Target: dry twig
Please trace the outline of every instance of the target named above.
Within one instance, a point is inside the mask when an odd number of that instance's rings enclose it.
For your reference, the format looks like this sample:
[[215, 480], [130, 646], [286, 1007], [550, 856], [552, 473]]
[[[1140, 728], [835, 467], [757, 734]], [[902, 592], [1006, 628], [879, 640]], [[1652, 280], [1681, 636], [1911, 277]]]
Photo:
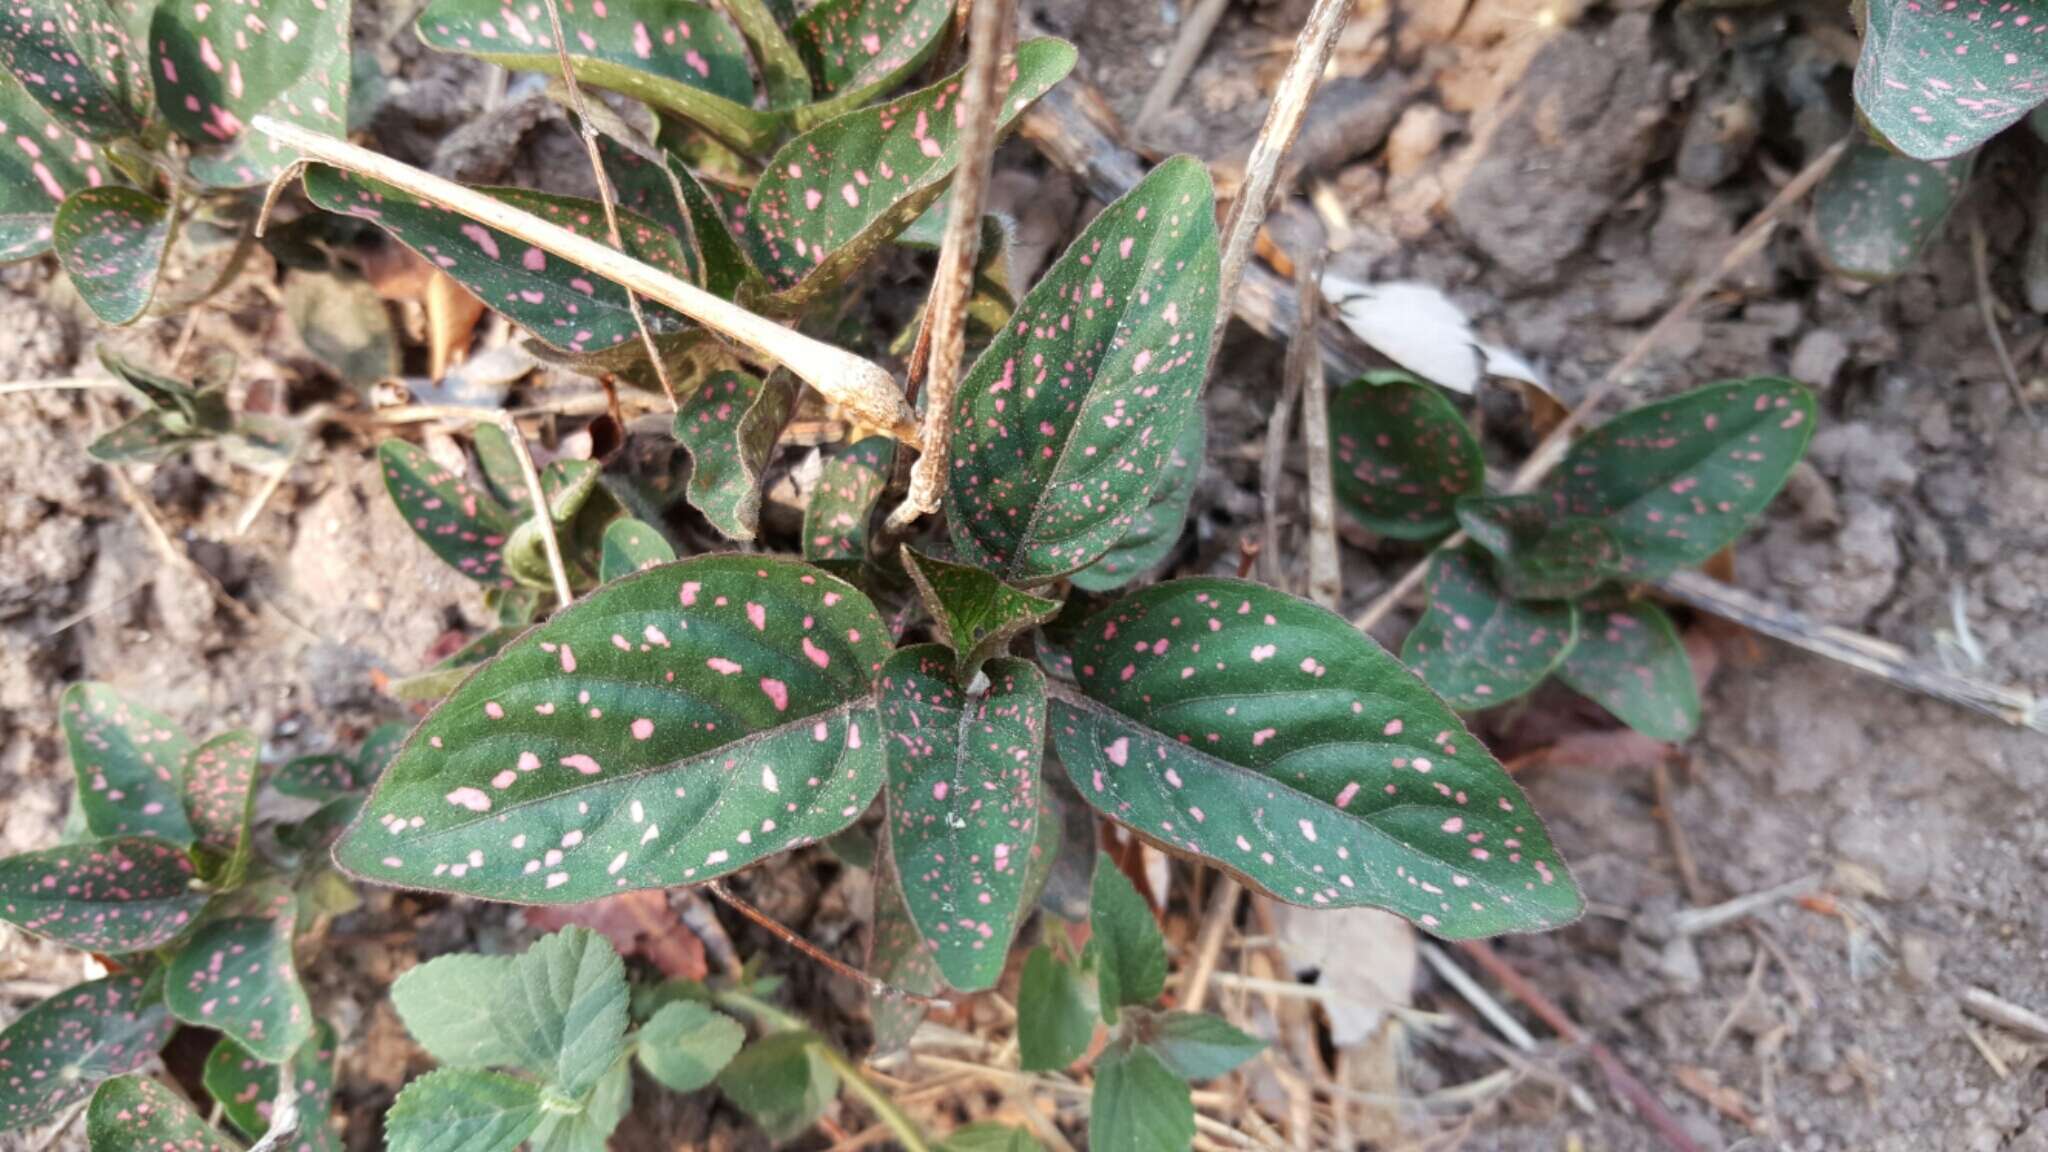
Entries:
[[509, 412], [499, 410], [494, 420], [507, 437], [521, 470], [523, 480], [533, 498], [535, 523], [541, 535], [559, 606], [566, 609], [574, 599], [553, 521], [552, 510], [524, 436]]
[[860, 984], [872, 995], [914, 1002], [939, 1011], [950, 1010], [951, 1001], [916, 993], [897, 987], [833, 957], [749, 902], [731, 892], [721, 881], [709, 881], [702, 886], [723, 902], [786, 944], [840, 976]]
[[2017, 369], [2007, 348], [1997, 316], [1997, 308], [1989, 274], [1987, 247], [1980, 214], [1972, 214], [1969, 230], [1969, 243], [1975, 292], [1980, 315], [1988, 338], [2012, 398], [2030, 424], [2038, 424]]
[[1966, 1014], [2005, 1029], [2035, 1043], [2048, 1043], [2048, 1017], [1999, 997], [1985, 989], [1972, 987], [1965, 990], [1961, 997], [1961, 1006]]
[[1338, 609], [1341, 592], [1341, 564], [1338, 547], [1331, 461], [1331, 439], [1325, 369], [1316, 351], [1320, 304], [1319, 284], [1325, 252], [1321, 250], [1302, 262], [1297, 284], [1300, 302], [1300, 328], [1289, 354], [1290, 367], [1301, 374], [1302, 431], [1307, 479], [1308, 531], [1307, 596], [1311, 600], [1333, 611]]
[[1167, 111], [1200, 58], [1230, 0], [1200, 0], [1198, 6], [1186, 16], [1167, 57], [1133, 124], [1133, 131], [1143, 134]]

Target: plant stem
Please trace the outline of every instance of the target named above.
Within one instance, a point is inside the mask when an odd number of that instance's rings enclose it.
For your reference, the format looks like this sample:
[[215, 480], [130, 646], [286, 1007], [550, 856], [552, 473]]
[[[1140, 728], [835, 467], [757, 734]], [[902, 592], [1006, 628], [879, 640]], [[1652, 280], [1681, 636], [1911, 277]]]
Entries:
[[501, 410], [496, 414], [496, 422], [506, 435], [521, 470], [523, 480], [533, 497], [535, 521], [539, 528], [559, 605], [562, 609], [568, 607], [574, 599], [553, 521], [552, 510], [524, 436], [509, 412]]
[[819, 1050], [824, 1060], [838, 1072], [845, 1087], [874, 1113], [879, 1120], [890, 1129], [906, 1152], [930, 1152], [930, 1147], [915, 1122], [869, 1080], [854, 1061], [832, 1045], [820, 1041]]
[[618, 251], [476, 191], [338, 139], [260, 115], [251, 120], [252, 128], [316, 161], [377, 180], [519, 239], [685, 315], [764, 359], [782, 365], [865, 425], [914, 446], [919, 440], [917, 421], [892, 376], [874, 363], [780, 325]]
[[834, 958], [747, 901], [731, 892], [722, 882], [713, 880], [702, 885], [712, 894], [779, 939], [843, 978], [859, 983], [873, 995], [889, 998], [907, 1000], [941, 1010], [952, 1007], [948, 1000], [923, 995], [899, 988]]

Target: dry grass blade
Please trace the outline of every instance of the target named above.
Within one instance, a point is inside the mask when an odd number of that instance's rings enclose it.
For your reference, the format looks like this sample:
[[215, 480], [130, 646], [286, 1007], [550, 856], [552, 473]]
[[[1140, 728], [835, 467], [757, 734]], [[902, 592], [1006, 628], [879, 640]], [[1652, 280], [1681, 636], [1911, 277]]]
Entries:
[[1300, 302], [1300, 325], [1288, 358], [1290, 371], [1300, 374], [1303, 446], [1307, 472], [1308, 538], [1307, 597], [1325, 608], [1337, 611], [1341, 594], [1341, 565], [1337, 537], [1326, 373], [1317, 349], [1321, 301], [1318, 287], [1324, 263], [1324, 252], [1318, 251], [1312, 258], [1301, 261], [1297, 284]]
[[565, 608], [573, 602], [574, 596], [567, 574], [548, 499], [524, 436], [510, 413], [500, 410], [494, 419], [509, 441], [528, 491], [534, 494], [534, 519], [541, 536], [559, 606]]

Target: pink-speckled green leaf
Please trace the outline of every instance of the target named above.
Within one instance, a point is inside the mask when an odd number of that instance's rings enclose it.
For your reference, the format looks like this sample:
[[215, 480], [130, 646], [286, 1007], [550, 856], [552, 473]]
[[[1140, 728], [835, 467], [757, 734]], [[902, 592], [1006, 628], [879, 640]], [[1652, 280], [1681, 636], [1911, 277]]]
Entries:
[[658, 530], [645, 522], [628, 517], [615, 520], [604, 531], [600, 567], [600, 581], [606, 583], [641, 570], [674, 561], [676, 557], [674, 550]]
[[292, 954], [292, 922], [290, 916], [233, 916], [204, 923], [187, 945], [171, 959], [165, 974], [165, 997], [171, 1013], [184, 1023], [221, 1031], [259, 1059], [281, 1065], [313, 1036], [314, 1020], [307, 995], [300, 984]]
[[1856, 106], [1872, 127], [1906, 155], [1923, 160], [1953, 157], [1978, 146], [2048, 99], [2048, 41], [2043, 12], [2028, 0], [1870, 0], [1861, 7], [1865, 35], [1853, 78]]
[[114, 954], [151, 950], [181, 935], [207, 901], [206, 893], [195, 890], [196, 873], [186, 853], [177, 846], [149, 837], [120, 837], [73, 844], [0, 858], [0, 917], [36, 935], [86, 951]]
[[[786, 117], [752, 108], [754, 90], [745, 43], [735, 29], [710, 7], [687, 0], [597, 0], [589, 5], [565, 6], [561, 12], [571, 68], [580, 82], [626, 95], [697, 125], [744, 152], [759, 152], [771, 144]], [[544, 5], [537, 0], [435, 0], [417, 20], [417, 33], [430, 48], [469, 55], [516, 70], [559, 75], [561, 66]]]
[[[477, 297], [563, 354], [595, 355], [621, 348], [630, 356], [641, 344], [626, 292], [605, 279], [504, 234], [371, 180], [317, 165], [308, 167], [304, 183], [309, 199], [325, 210], [373, 221], [474, 293]], [[512, 188], [482, 190], [504, 203], [601, 242], [608, 238], [602, 207], [595, 201]], [[688, 281], [698, 279], [688, 251], [673, 232], [635, 213], [620, 212], [620, 227], [628, 255]], [[659, 339], [685, 332], [688, 322], [666, 308], [648, 301], [642, 305], [651, 332]]]
[[1700, 704], [1690, 662], [1673, 622], [1661, 608], [1647, 601], [1632, 601], [1618, 593], [1609, 593], [1580, 603], [1582, 625], [1578, 643], [1557, 670], [1561, 682], [1595, 701], [1629, 726], [1656, 740], [1676, 742], [1689, 738], [1697, 728]]
[[192, 843], [195, 834], [182, 805], [185, 764], [195, 745], [172, 720], [126, 699], [109, 685], [82, 682], [66, 690], [59, 708], [87, 829], [95, 836], [148, 835], [182, 846]]
[[385, 774], [363, 815], [335, 850], [346, 870], [380, 882], [522, 902], [574, 904], [620, 890], [707, 881], [852, 824], [883, 784], [883, 753], [870, 683], [889, 650], [888, 635], [870, 603], [853, 587], [806, 564], [767, 556], [721, 555], [686, 559], [605, 586], [512, 643], [420, 724]]
[[1197, 578], [1158, 584], [1110, 606], [1081, 626], [1070, 647], [1080, 694], [1056, 693], [1051, 726], [1061, 758], [1084, 799], [1102, 813], [1162, 845], [1212, 861], [1280, 900], [1303, 905], [1384, 907], [1450, 939], [1554, 927], [1578, 915], [1582, 899], [1525, 796], [1452, 710], [1379, 646], [1333, 613], [1262, 586], [1227, 579]]
[[[113, 174], [96, 146], [68, 129], [31, 98], [21, 81], [0, 69], [0, 146], [0, 264], [29, 259], [50, 250], [57, 208], [69, 193], [106, 182]], [[0, 25], [10, 18], [0, 14]]]
[[0, 1132], [39, 1124], [87, 1098], [100, 1081], [132, 1071], [147, 1063], [169, 1038], [173, 1026], [157, 991], [143, 976], [118, 974], [65, 989], [34, 1005], [0, 1032]]
[[1453, 708], [1469, 710], [1499, 705], [1531, 691], [1564, 659], [1576, 639], [1578, 614], [1571, 601], [1520, 601], [1510, 598], [1494, 581], [1486, 555], [1470, 547], [1440, 553], [1430, 566], [1427, 591], [1428, 609], [1405, 640], [1400, 659]]
[[895, 87], [928, 61], [939, 46], [954, 5], [953, 0], [825, 0], [799, 15], [791, 32], [807, 63], [821, 98], [816, 104], [796, 111], [797, 127], [802, 130], [851, 110]]
[[[926, 997], [940, 993], [945, 984], [935, 953], [926, 946], [912, 917], [889, 848], [884, 843], [876, 853], [873, 870], [873, 912], [864, 971], [894, 988]], [[927, 1013], [923, 1004], [904, 997], [870, 993], [868, 1000], [876, 1054], [884, 1054], [904, 1049]]]
[[1477, 439], [1445, 392], [1402, 371], [1371, 373], [1333, 392], [1328, 403], [1333, 447], [1332, 474], [1340, 507], [1368, 529], [1396, 539], [1428, 539], [1456, 528], [1455, 504], [1460, 497], [1480, 493], [1484, 480], [1484, 464]]
[[525, 630], [524, 624], [492, 629], [476, 637], [452, 655], [428, 671], [394, 681], [391, 689], [395, 698], [406, 701], [429, 702], [442, 699], [480, 666], [498, 654]]
[[187, 1100], [159, 1081], [137, 1073], [106, 1080], [94, 1093], [86, 1113], [87, 1142], [93, 1152], [240, 1152], [237, 1144], [203, 1120]]
[[[142, 48], [132, 29], [104, 0], [14, 0], [0, 16], [0, 67], [18, 79], [32, 98], [67, 131], [89, 140], [104, 141], [138, 134], [144, 127], [150, 92]], [[9, 136], [20, 130], [9, 120]]]
[[959, 678], [965, 684], [986, 660], [1004, 651], [1013, 637], [1058, 615], [1062, 602], [1036, 596], [1014, 589], [987, 571], [974, 565], [953, 563], [924, 555], [905, 545], [902, 554], [904, 566], [939, 631], [940, 639], [952, 648]]
[[813, 94], [813, 84], [802, 55], [788, 35], [795, 22], [793, 14], [785, 21], [782, 0], [725, 0], [722, 7], [746, 42], [760, 71], [769, 108], [783, 109], [809, 103]]
[[1072, 584], [1087, 592], [1109, 592], [1123, 587], [1158, 568], [1172, 554], [1183, 533], [1199, 482], [1207, 448], [1206, 415], [1198, 406], [1189, 412], [1183, 424], [1181, 439], [1166, 459], [1163, 476], [1148, 502], [1134, 520], [1128, 533], [1092, 564], [1071, 574]]
[[1125, 537], [1170, 475], [1170, 459], [1203, 385], [1216, 300], [1218, 252], [1209, 177], [1201, 162], [1183, 156], [1160, 165], [1134, 189], [1095, 218], [1026, 298], [1010, 324], [979, 358], [957, 392], [946, 505], [954, 544], [962, 557], [1016, 583], [1035, 584], [1089, 566]]
[[174, 227], [169, 205], [144, 192], [125, 187], [105, 186], [73, 192], [59, 207], [54, 218], [52, 243], [60, 262], [82, 299], [101, 321], [116, 326], [132, 323], [143, 315], [153, 297]]
[[827, 458], [805, 513], [801, 539], [804, 558], [813, 561], [865, 561], [874, 509], [887, 486], [895, 460], [894, 441], [886, 437], [868, 437]]
[[184, 803], [198, 846], [213, 855], [212, 866], [206, 869], [207, 879], [223, 887], [234, 887], [246, 870], [251, 849], [249, 844], [261, 747], [253, 733], [241, 729], [214, 737], [193, 751], [185, 766]]
[[1562, 600], [1584, 595], [1609, 580], [1618, 572], [1622, 553], [1613, 536], [1597, 521], [1570, 517], [1554, 518], [1553, 498], [1539, 494], [1467, 497], [1455, 506], [1459, 523], [1474, 542], [1494, 556], [1493, 580], [1505, 594], [1519, 600]]
[[1595, 519], [1621, 550], [1614, 569], [1635, 580], [1650, 580], [1703, 561], [1737, 539], [1751, 518], [1762, 512], [1803, 455], [1816, 421], [1812, 392], [1791, 380], [1767, 377], [1714, 383], [1619, 416], [1576, 442], [1542, 488], [1556, 518]]
[[[260, 1139], [269, 1130], [274, 1102], [280, 1088], [280, 1066], [260, 1059], [232, 1039], [224, 1038], [211, 1050], [202, 1070], [202, 1082], [234, 1128], [250, 1140]], [[319, 1020], [313, 1038], [301, 1046], [284, 1066], [296, 1088], [299, 1128], [290, 1140], [278, 1146], [278, 1152], [341, 1152], [341, 1143], [327, 1122], [333, 1090], [336, 1035], [332, 1025]]]
[[[929, 88], [831, 120], [779, 148], [750, 195], [738, 239], [786, 307], [802, 306], [839, 283], [875, 251], [915, 220], [947, 187], [957, 162], [959, 73]], [[1006, 128], [1021, 112], [1072, 69], [1076, 51], [1062, 40], [1038, 39], [1019, 45], [1014, 63], [1002, 73], [1005, 86], [1000, 126]]]
[[[271, 776], [271, 784], [281, 794], [316, 800], [327, 800], [365, 790], [377, 780], [411, 728], [401, 721], [378, 726], [367, 736], [358, 752], [352, 756], [335, 751], [296, 758], [282, 766]], [[481, 658], [470, 662], [481, 663]]]
[[784, 371], [772, 371], [765, 380], [745, 372], [726, 370], [713, 375], [675, 414], [672, 434], [689, 450], [693, 464], [687, 490], [688, 500], [725, 536], [740, 541], [753, 540], [758, 530], [761, 500], [761, 475], [792, 412], [798, 388], [794, 377]]
[[888, 843], [909, 913], [949, 985], [968, 992], [992, 987], [1001, 974], [1010, 944], [1022, 917], [1026, 873], [1036, 848], [1039, 776], [1046, 712], [1044, 676], [1028, 661], [1005, 657], [986, 663], [987, 691], [971, 697], [954, 683], [953, 654], [941, 645], [927, 644], [898, 650], [881, 670], [879, 698], [888, 759]]
[[1910, 269], [1927, 243], [1940, 231], [1956, 201], [1961, 197], [1975, 160], [1975, 152], [1945, 160], [1925, 161], [1903, 156], [1857, 134], [1844, 158], [1832, 169], [1814, 194], [1813, 227], [1820, 257], [1830, 270], [1856, 279], [1881, 282], [1895, 278]]
[[255, 187], [269, 180], [295, 160], [298, 153], [246, 128], [255, 116], [266, 115], [324, 135], [345, 136], [350, 87], [351, 0], [161, 0], [155, 7], [150, 29], [151, 65], [160, 113], [169, 126], [195, 148], [188, 169], [201, 184], [223, 188]]
[[680, 158], [663, 150], [659, 163], [631, 152], [607, 137], [600, 141], [608, 174], [613, 182], [618, 205], [666, 227], [695, 252], [694, 264], [702, 269], [702, 287], [723, 299], [733, 299], [743, 285], [758, 278], [732, 234], [724, 215], [703, 184]]
[[521, 521], [481, 487], [447, 470], [417, 446], [396, 439], [383, 442], [378, 453], [388, 493], [413, 533], [449, 566], [483, 585], [510, 589], [516, 583], [505, 567], [503, 553], [506, 541]]

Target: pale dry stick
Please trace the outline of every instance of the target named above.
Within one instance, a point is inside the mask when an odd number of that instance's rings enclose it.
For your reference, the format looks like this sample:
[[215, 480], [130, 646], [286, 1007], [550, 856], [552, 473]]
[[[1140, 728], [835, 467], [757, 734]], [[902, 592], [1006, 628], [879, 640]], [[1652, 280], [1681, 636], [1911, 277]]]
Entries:
[[[557, 0], [544, 0], [557, 55], [561, 76], [577, 119], [579, 131], [595, 181], [607, 228], [607, 238], [612, 248], [624, 253], [625, 247], [618, 221], [614, 189], [602, 162], [596, 129], [591, 120], [578, 79], [574, 73], [568, 53]], [[679, 410], [680, 405], [659, 349], [648, 326], [639, 296], [629, 288], [625, 288], [627, 302], [642, 344], [672, 411]]]
[[1321, 250], [1300, 263], [1305, 270], [1298, 280], [1301, 319], [1295, 343], [1306, 349], [1299, 357], [1290, 346], [1289, 362], [1298, 361], [1301, 375], [1302, 434], [1307, 475], [1308, 535], [1307, 593], [1310, 600], [1333, 611], [1338, 610], [1342, 587], [1331, 464], [1331, 443], [1326, 376], [1318, 350], [1318, 328], [1321, 305], [1319, 282], [1327, 251]]
[[1511, 1044], [1522, 1053], [1534, 1053], [1539, 1049], [1536, 1040], [1500, 1003], [1435, 944], [1424, 940], [1419, 945], [1419, 953], [1434, 972], [1457, 992]]
[[1681, 571], [1653, 584], [1654, 589], [1677, 602], [1736, 623], [1752, 631], [1848, 666], [1896, 686], [2014, 725], [2048, 733], [2048, 710], [2041, 699], [2025, 689], [1986, 682], [1915, 661], [1905, 649], [1891, 643], [1812, 620], [1801, 613], [1769, 603], [1745, 590], [1722, 584], [1699, 572]]
[[[1014, 32], [1016, 0], [977, 0], [973, 7], [969, 35], [969, 58], [960, 95], [960, 161], [951, 188], [952, 200], [943, 235], [931, 297], [926, 310], [924, 331], [929, 334], [928, 386], [919, 458], [912, 467], [906, 498], [888, 517], [888, 529], [899, 532], [920, 517], [937, 511], [944, 482], [953, 417], [953, 398], [959, 383], [965, 354], [966, 306], [972, 290], [981, 236], [981, 221], [991, 175], [1000, 99], [998, 72], [1009, 38]], [[914, 362], [907, 393], [914, 397], [918, 382]]]
[[1189, 1013], [1199, 1013], [1203, 1009], [1216, 968], [1225, 936], [1234, 925], [1243, 887], [1235, 878], [1225, 875], [1219, 877], [1216, 889], [1210, 900], [1196, 948], [1195, 962], [1184, 988], [1179, 1009]]
[[919, 994], [895, 986], [838, 960], [728, 889], [722, 882], [713, 880], [702, 886], [723, 902], [786, 944], [840, 976], [860, 984], [873, 995], [917, 1003], [938, 1011], [948, 1011], [953, 1005], [946, 999]]
[[1671, 931], [1678, 936], [1691, 936], [1713, 930], [1742, 919], [1774, 904], [1812, 894], [1820, 890], [1824, 877], [1819, 873], [1813, 873], [1767, 889], [1747, 894], [1709, 907], [1683, 909], [1673, 914], [1670, 921]]
[[1211, 336], [1207, 362], [1213, 369], [1232, 311], [1232, 305], [1256, 238], [1276, 189], [1280, 166], [1300, 131], [1309, 101], [1326, 67], [1354, 0], [1317, 0], [1294, 44], [1292, 56], [1273, 98], [1246, 165], [1246, 173], [1225, 225], [1218, 279], [1217, 316]]
[[616, 250], [478, 192], [332, 137], [262, 115], [251, 120], [252, 128], [313, 160], [374, 179], [516, 238], [670, 308], [716, 332], [765, 360], [780, 364], [868, 427], [915, 446], [920, 438], [916, 420], [892, 376], [876, 364], [769, 320]]
[[1966, 1014], [2017, 1034], [2034, 1043], [2048, 1043], [2048, 1017], [2004, 999], [1982, 988], [1972, 987], [1965, 990], [1961, 997], [1961, 1006]]
[[42, 391], [111, 389], [123, 386], [122, 382], [111, 376], [101, 377], [60, 377], [37, 381], [14, 381], [0, 384], [0, 395], [24, 394]]
[[528, 490], [534, 495], [534, 521], [539, 529], [560, 608], [568, 608], [574, 598], [553, 520], [552, 510], [524, 436], [509, 412], [500, 409], [495, 416], [495, 422], [508, 439]]
[[[1817, 185], [1842, 157], [1847, 141], [1837, 141], [1799, 172], [1746, 224], [1713, 268], [1690, 286], [1599, 380], [1580, 403], [1545, 437], [1517, 471], [1509, 489], [1513, 494], [1529, 491], [1560, 462], [1570, 446], [1573, 434], [1609, 395], [1613, 394], [1661, 341], [1684, 320], [1729, 273], [1763, 247], [1783, 215]], [[1462, 530], [1445, 539], [1370, 604], [1352, 623], [1361, 631], [1370, 631], [1405, 597], [1420, 586], [1436, 553], [1460, 546], [1466, 538]]]
[[201, 581], [217, 604], [224, 608], [246, 627], [254, 628], [258, 621], [255, 613], [230, 594], [213, 573], [194, 560], [187, 551], [172, 538], [162, 524], [156, 509], [149, 497], [138, 489], [120, 467], [109, 467], [106, 471], [115, 480], [116, 486], [124, 500], [137, 515], [156, 549], [172, 567], [186, 570]]
[[1665, 830], [1680, 877], [1688, 898], [1694, 905], [1708, 904], [1708, 893], [1701, 878], [1687, 837], [1674, 809], [1670, 771], [1664, 757], [1658, 757], [1650, 764], [1655, 810]]
[[2002, 1082], [2011, 1079], [2011, 1069], [2006, 1063], [1990, 1046], [1978, 1029], [1966, 1024], [1962, 1030], [1966, 1038]]
[[1281, 528], [1280, 495], [1286, 450], [1292, 439], [1292, 420], [1304, 374], [1294, 369], [1295, 348], [1290, 346], [1287, 363], [1283, 370], [1281, 392], [1269, 417], [1261, 467], [1261, 509], [1263, 538], [1257, 559], [1262, 582], [1284, 591], [1289, 590], [1285, 572], [1281, 566]]
[[1147, 95], [1133, 124], [1133, 131], [1142, 135], [1167, 111], [1199, 60], [1229, 4], [1229, 0], [1199, 0], [1198, 5], [1186, 17], [1156, 80]]
[[1423, 1031], [1448, 1028], [1460, 1023], [1456, 1018], [1447, 1014], [1427, 1011], [1389, 1001], [1371, 1000], [1339, 993], [1323, 985], [1245, 975], [1220, 970], [1212, 975], [1211, 982], [1219, 988], [1263, 995], [1277, 1000], [1311, 1000], [1327, 1005], [1348, 1005], [1367, 1008], [1398, 1018], [1405, 1024]]
[[1978, 307], [1988, 340], [1991, 345], [2012, 398], [2030, 424], [2038, 425], [2038, 420], [2027, 397], [2024, 386], [2008, 350], [1997, 318], [1995, 301], [1989, 274], [1987, 244], [1979, 213], [1972, 213], [1969, 230], [1969, 246], [1973, 271], [1974, 286]]

